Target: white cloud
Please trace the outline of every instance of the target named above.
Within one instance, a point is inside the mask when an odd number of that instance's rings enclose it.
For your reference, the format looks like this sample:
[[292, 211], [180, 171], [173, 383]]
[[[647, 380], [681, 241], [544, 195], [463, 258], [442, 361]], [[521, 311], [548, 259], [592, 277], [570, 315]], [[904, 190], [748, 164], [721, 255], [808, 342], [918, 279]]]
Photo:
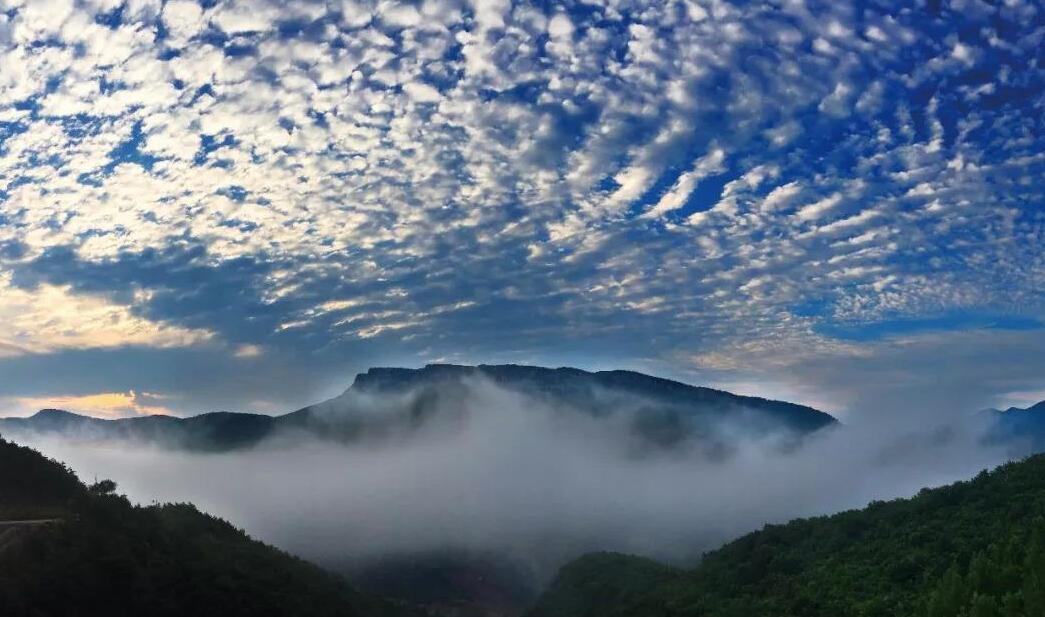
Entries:
[[279, 15], [279, 7], [277, 3], [271, 3], [252, 1], [239, 1], [235, 2], [224, 2], [218, 5], [210, 14], [210, 21], [224, 32], [230, 34], [239, 34], [249, 32], [264, 32], [270, 30]]
[[666, 192], [652, 208], [643, 215], [648, 218], [657, 217], [678, 209], [684, 205], [701, 180], [712, 174], [724, 171], [723, 162], [725, 158], [725, 152], [721, 149], [716, 149], [696, 161], [692, 169], [680, 175], [670, 190]]
[[202, 7], [194, 0], [168, 0], [164, 6], [162, 14], [163, 22], [167, 28], [174, 42], [178, 44], [184, 44], [191, 38], [199, 33], [204, 23]]
[[842, 195], [836, 193], [812, 203], [800, 207], [794, 215], [794, 218], [801, 221], [812, 221], [818, 219], [838, 206], [842, 201]]
[[[449, 347], [472, 333], [432, 325], [454, 317], [441, 293], [491, 307], [507, 297], [547, 319], [568, 321], [578, 340], [653, 314], [633, 327], [650, 339], [714, 353], [739, 337], [766, 338], [811, 327], [790, 313], [808, 295], [849, 320], [876, 319], [891, 309], [913, 313], [958, 303], [1042, 312], [1041, 289], [1040, 224], [1027, 212], [1040, 201], [1041, 142], [1031, 113], [1017, 103], [979, 105], [990, 89], [1037, 83], [1022, 61], [996, 68], [995, 82], [971, 90], [953, 77], [991, 56], [982, 45], [1003, 45], [1014, 58], [1032, 58], [1034, 34], [1019, 24], [1012, 42], [923, 36], [915, 18], [866, 12], [858, 21], [844, 4], [813, 12], [799, 2], [771, 9], [742, 3], [698, 2], [633, 9], [601, 5], [570, 13], [522, 2], [248, 2], [128, 1], [118, 28], [95, 23], [93, 13], [115, 7], [111, 0], [77, 3], [40, 0], [0, 15], [0, 121], [12, 124], [0, 147], [0, 247], [16, 243], [26, 254], [0, 265], [5, 276], [59, 248], [99, 268], [167, 246], [201, 248], [197, 266], [220, 269], [238, 258], [285, 273], [238, 298], [275, 307], [302, 299], [274, 323], [295, 325], [279, 332], [310, 334], [345, 318], [336, 336], [407, 337]], [[106, 334], [79, 332], [45, 349], [121, 339], [161, 345], [198, 339], [95, 298], [85, 313], [116, 317]], [[329, 294], [350, 298], [359, 289], [363, 305], [332, 316], [320, 309]], [[6, 350], [32, 344], [32, 324], [20, 322], [17, 338], [1, 330]], [[235, 50], [190, 39], [208, 27], [219, 28]], [[711, 209], [673, 220], [700, 187]], [[548, 335], [540, 326], [517, 319], [520, 346]], [[913, 283], [934, 257], [939, 285]], [[275, 28], [282, 19], [311, 23], [301, 34]], [[913, 87], [937, 93], [928, 106], [907, 96]], [[425, 281], [401, 298], [387, 295], [404, 281]], [[714, 194], [726, 170], [744, 172]], [[59, 341], [69, 322], [42, 337]], [[172, 37], [158, 42], [158, 19]]]
[[570, 39], [574, 30], [573, 24], [568, 15], [561, 13], [556, 13], [548, 22], [548, 32], [551, 37], [555, 39]]
[[838, 82], [832, 92], [822, 100], [819, 106], [819, 110], [824, 113], [835, 116], [842, 116], [847, 115], [850, 111], [851, 105], [850, 100], [853, 95], [853, 88], [850, 84], [843, 82]]
[[45, 38], [56, 35], [65, 21], [71, 17], [75, 8], [73, 0], [32, 0], [21, 7], [16, 16], [14, 23], [14, 38], [21, 43], [27, 43], [39, 38]]
[[766, 196], [761, 205], [761, 209], [766, 212], [774, 211], [788, 206], [802, 191], [801, 185], [797, 181], [785, 184], [774, 189]]
[[509, 0], [469, 0], [475, 13], [475, 18], [479, 26], [480, 30], [485, 30], [503, 27], [511, 4]]
[[411, 82], [403, 85], [403, 89], [407, 92], [412, 99], [420, 103], [436, 103], [443, 99], [438, 90], [427, 84], [416, 82]]
[[234, 353], [234, 357], [243, 359], [250, 358], [255, 358], [264, 354], [264, 350], [261, 346], [252, 344], [245, 344], [237, 347]]
[[211, 338], [213, 334], [203, 330], [195, 330], [151, 321], [134, 315], [128, 306], [114, 304], [102, 298], [75, 294], [67, 288], [47, 285], [28, 291], [11, 286], [10, 281], [0, 278], [0, 320], [4, 325], [0, 338], [0, 347], [9, 351], [20, 350], [27, 352], [41, 353], [70, 348], [105, 348], [131, 345], [155, 347], [180, 347], [194, 345]]
[[377, 6], [377, 11], [383, 23], [395, 28], [400, 28], [415, 27], [421, 23], [421, 15], [413, 5], [404, 3], [383, 1]]

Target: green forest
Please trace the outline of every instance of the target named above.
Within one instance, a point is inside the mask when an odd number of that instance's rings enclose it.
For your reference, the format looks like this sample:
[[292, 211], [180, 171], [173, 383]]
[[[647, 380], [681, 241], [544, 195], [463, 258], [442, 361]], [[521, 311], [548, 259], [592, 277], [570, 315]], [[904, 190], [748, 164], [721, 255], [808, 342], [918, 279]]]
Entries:
[[1039, 455], [983, 473], [971, 480], [936, 489], [925, 489], [913, 498], [874, 503], [863, 509], [765, 527], [705, 555], [699, 566], [689, 571], [676, 570], [636, 557], [612, 554], [587, 555], [565, 567], [527, 617], [966, 617], [1041, 617], [1045, 611], [1045, 456]]
[[189, 503], [137, 506], [115, 492], [116, 484], [106, 480], [86, 487], [63, 465], [26, 448], [0, 439], [0, 499], [4, 519], [57, 518], [57, 522], [29, 528], [0, 528], [0, 606], [5, 617], [36, 616], [226, 616], [246, 615], [393, 616], [402, 613], [382, 600], [356, 592], [342, 578], [255, 540], [226, 522], [202, 513]]
[[[923, 490], [914, 498], [872, 503], [864, 509], [767, 526], [705, 555], [698, 568], [683, 570], [639, 557], [606, 553], [586, 555], [564, 567], [527, 617], [1040, 617], [1045, 614], [1045, 455], [1038, 455], [945, 487]], [[47, 518], [48, 524], [23, 528], [0, 526], [0, 605], [5, 616], [154, 615], [406, 615], [406, 609], [357, 591], [340, 577], [248, 537], [244, 532], [187, 504], [133, 505], [107, 480], [86, 487], [67, 467], [30, 449], [0, 440], [0, 498], [4, 519]]]

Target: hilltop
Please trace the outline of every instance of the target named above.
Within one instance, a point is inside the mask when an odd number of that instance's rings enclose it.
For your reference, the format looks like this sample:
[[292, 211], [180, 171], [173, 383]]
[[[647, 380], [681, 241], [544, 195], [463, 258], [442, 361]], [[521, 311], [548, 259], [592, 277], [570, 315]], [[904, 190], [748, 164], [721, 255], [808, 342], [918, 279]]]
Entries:
[[[338, 576], [253, 539], [223, 520], [204, 514], [190, 504], [134, 505], [115, 491], [115, 484], [106, 480], [87, 487], [67, 467], [28, 448], [0, 440], [0, 533], [0, 606], [7, 617], [88, 615], [229, 616], [241, 615], [290, 616], [398, 617], [406, 614], [378, 598], [359, 593]], [[37, 525], [11, 526], [9, 518], [46, 520]]]
[[923, 490], [914, 498], [872, 503], [865, 509], [767, 526], [707, 554], [699, 566], [687, 571], [670, 569], [642, 558], [619, 555], [589, 555], [565, 566], [527, 617], [771, 617], [954, 616], [987, 617], [1037, 617], [1045, 613], [1045, 455], [1038, 455], [945, 487]]

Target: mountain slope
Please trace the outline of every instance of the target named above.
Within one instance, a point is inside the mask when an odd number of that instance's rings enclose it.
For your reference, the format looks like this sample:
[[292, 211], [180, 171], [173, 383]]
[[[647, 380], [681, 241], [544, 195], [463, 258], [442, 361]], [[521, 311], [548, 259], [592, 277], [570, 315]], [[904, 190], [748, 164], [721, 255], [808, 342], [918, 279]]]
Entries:
[[520, 365], [466, 366], [433, 364], [420, 369], [374, 368], [357, 376], [349, 390], [332, 400], [276, 417], [252, 414], [212, 413], [186, 418], [156, 416], [111, 420], [91, 418], [59, 410], [44, 410], [29, 418], [0, 418], [0, 430], [8, 434], [70, 434], [86, 438], [133, 439], [172, 448], [218, 451], [249, 447], [281, 431], [303, 431], [324, 439], [347, 441], [415, 430], [434, 418], [460, 413], [476, 380], [487, 380], [504, 389], [530, 397], [547, 406], [566, 412], [583, 413], [598, 418], [625, 417], [632, 431], [656, 447], [669, 447], [688, 440], [700, 442], [710, 450], [726, 450], [738, 440], [785, 434], [796, 437], [836, 424], [833, 416], [802, 405], [728, 393], [628, 371], [589, 372], [571, 368], [552, 369]]
[[677, 408], [695, 416], [720, 417], [733, 413], [753, 412], [789, 428], [800, 431], [812, 431], [836, 423], [832, 416], [804, 405], [740, 395], [704, 387], [699, 387], [631, 371], [619, 370], [591, 372], [573, 368], [548, 368], [518, 365], [489, 365], [469, 366], [432, 364], [419, 369], [374, 368], [357, 377], [352, 387], [371, 392], [397, 390], [420, 385], [477, 377], [484, 377], [503, 387], [514, 389], [542, 398], [572, 405], [595, 414], [606, 413], [602, 406], [627, 396], [643, 399], [652, 409], [657, 406]]
[[399, 408], [384, 416], [385, 421], [408, 427], [421, 425], [440, 412], [455, 408], [466, 396], [468, 387], [478, 380], [487, 380], [504, 389], [525, 395], [553, 408], [585, 413], [598, 418], [626, 415], [633, 431], [655, 445], [668, 446], [690, 439], [724, 443], [743, 438], [759, 438], [782, 432], [803, 435], [838, 423], [832, 416], [803, 405], [738, 395], [627, 371], [590, 372], [572, 368], [549, 368], [515, 365], [487, 365], [471, 366], [432, 364], [419, 369], [374, 368], [357, 376], [352, 386], [341, 396], [281, 417], [279, 423], [347, 430], [347, 434], [358, 434], [372, 428], [356, 423], [345, 424], [346, 418], [359, 418], [358, 408], [375, 402], [411, 393], [399, 401]]
[[83, 495], [83, 487], [73, 472], [62, 464], [44, 457], [34, 450], [0, 440], [0, 520], [34, 519], [68, 515], [72, 502]]
[[231, 450], [254, 445], [272, 433], [276, 426], [274, 418], [266, 415], [222, 412], [209, 413], [186, 418], [158, 415], [119, 419], [101, 419], [55, 409], [45, 409], [27, 418], [0, 418], [0, 432], [10, 435], [26, 434], [71, 436], [86, 439], [121, 439], [142, 441], [172, 448], [208, 451]]
[[[565, 567], [528, 616], [539, 617], [793, 616], [797, 617], [900, 616], [1039, 617], [1045, 610], [1045, 456], [1037, 456], [982, 473], [973, 480], [922, 492], [915, 498], [874, 503], [865, 509], [766, 527], [706, 555], [701, 565], [691, 571], [651, 578], [649, 561], [621, 556], [581, 559]], [[616, 598], [608, 607], [606, 597]]]
[[106, 481], [89, 488], [78, 482], [69, 470], [31, 450], [0, 440], [0, 513], [5, 506], [15, 506], [22, 517], [59, 516], [57, 521], [7, 532], [0, 550], [0, 608], [5, 616], [150, 615], [272, 615], [389, 616], [401, 614], [386, 602], [356, 592], [342, 579], [308, 563], [252, 539], [225, 522], [202, 513], [186, 503], [138, 507], [112, 492], [116, 485]]
[[1003, 411], [991, 410], [987, 411], [993, 418], [989, 439], [995, 442], [1002, 442], [1011, 444], [1016, 451], [1025, 453], [1045, 451], [1045, 400], [1027, 408], [1021, 408], [1011, 407]]

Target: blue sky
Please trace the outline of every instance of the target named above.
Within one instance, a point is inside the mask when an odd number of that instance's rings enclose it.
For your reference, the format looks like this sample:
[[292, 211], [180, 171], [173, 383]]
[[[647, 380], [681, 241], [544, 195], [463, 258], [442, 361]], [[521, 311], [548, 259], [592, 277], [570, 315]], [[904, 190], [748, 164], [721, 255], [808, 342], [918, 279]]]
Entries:
[[843, 414], [875, 409], [883, 399], [946, 409], [1045, 399], [1044, 47], [1045, 14], [1039, 2], [748, 2], [702, 1], [533, 3], [504, 0], [381, 2], [130, 0], [0, 0], [0, 414], [54, 404], [113, 415], [164, 411], [187, 413], [218, 409], [282, 411], [344, 388], [355, 371], [379, 364], [508, 362], [626, 368], [811, 403]]

